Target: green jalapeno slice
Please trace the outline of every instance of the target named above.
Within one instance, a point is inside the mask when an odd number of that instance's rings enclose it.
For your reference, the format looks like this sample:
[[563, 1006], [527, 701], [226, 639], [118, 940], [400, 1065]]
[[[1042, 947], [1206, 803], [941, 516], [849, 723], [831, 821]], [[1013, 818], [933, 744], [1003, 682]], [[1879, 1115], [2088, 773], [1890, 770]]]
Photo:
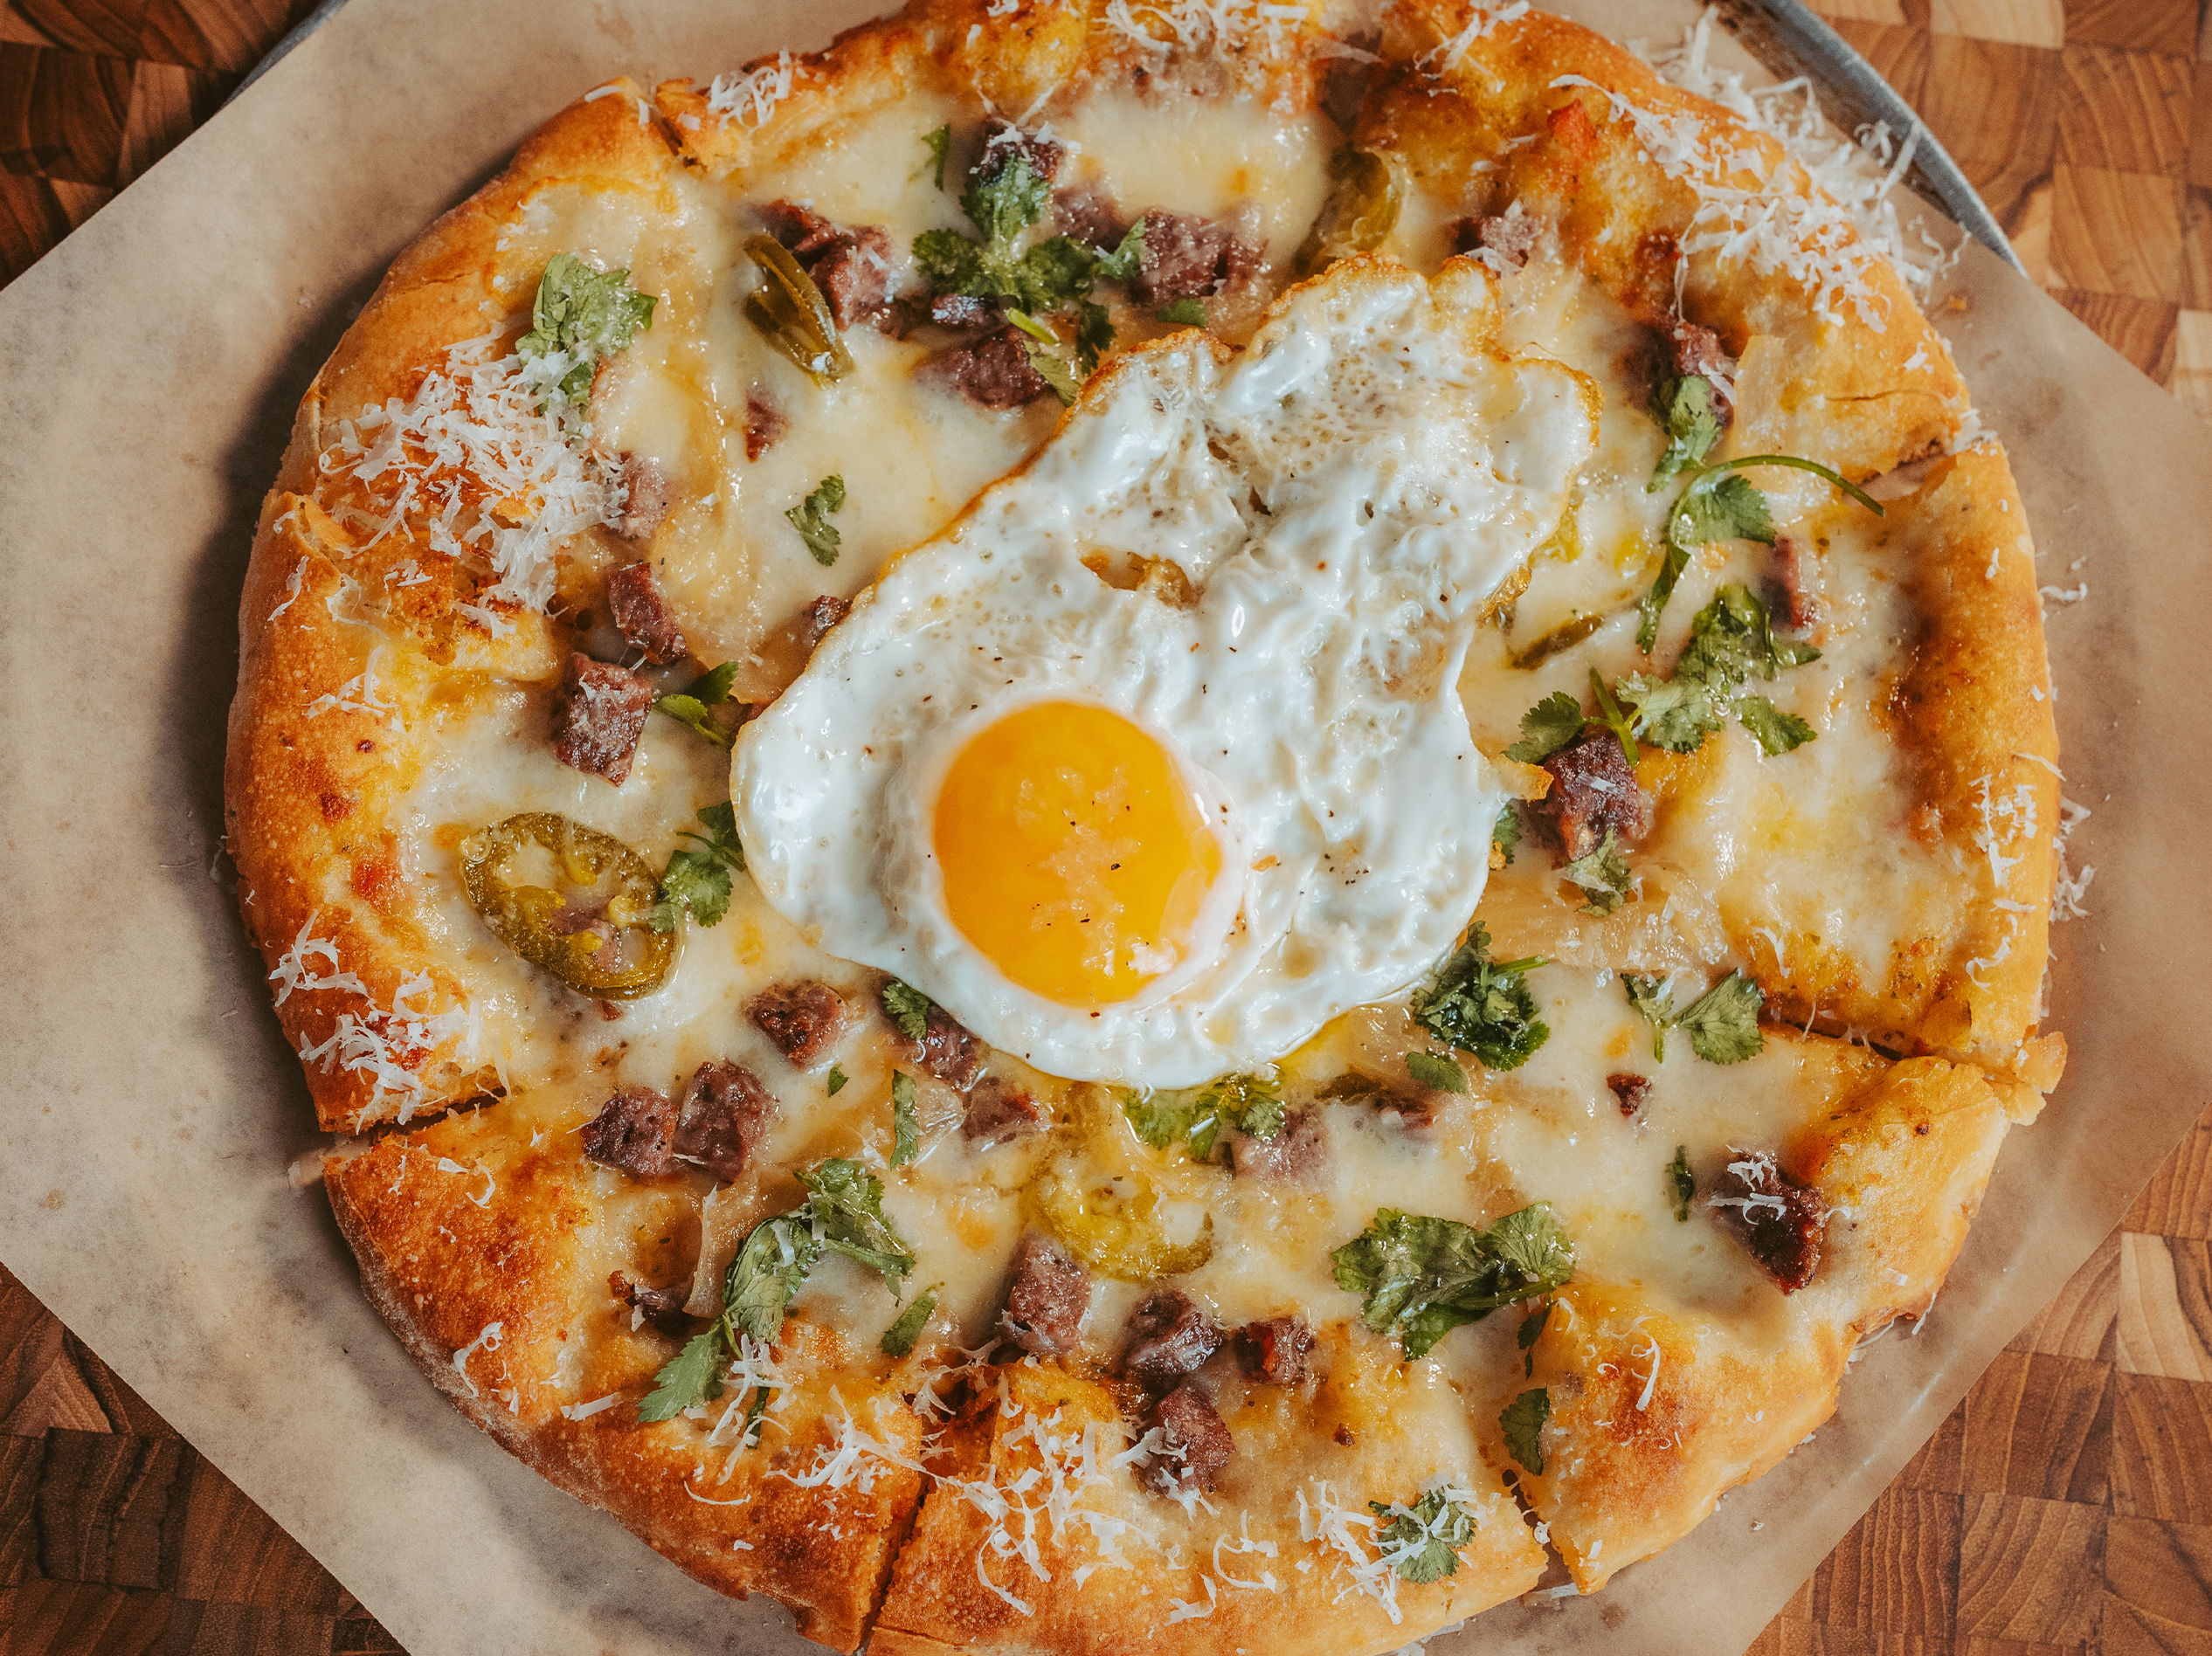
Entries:
[[[646, 920], [657, 900], [658, 881], [646, 860], [621, 840], [555, 813], [525, 811], [464, 838], [460, 848], [463, 884], [469, 901], [495, 935], [515, 952], [581, 993], [605, 999], [627, 1000], [650, 994], [665, 982], [677, 955], [677, 934], [654, 932]], [[523, 883], [535, 864], [612, 928], [611, 936], [591, 929], [563, 932], [559, 928], [568, 900], [556, 886]]]
[[1346, 146], [1331, 157], [1329, 193], [1294, 261], [1294, 273], [1301, 279], [1317, 275], [1340, 259], [1380, 247], [1396, 225], [1403, 197], [1403, 181], [1388, 156]]
[[745, 314], [769, 342], [819, 383], [839, 379], [854, 369], [854, 361], [840, 338], [832, 313], [819, 288], [788, 250], [771, 236], [756, 235], [746, 239], [744, 249], [764, 274], [763, 286], [746, 301]]

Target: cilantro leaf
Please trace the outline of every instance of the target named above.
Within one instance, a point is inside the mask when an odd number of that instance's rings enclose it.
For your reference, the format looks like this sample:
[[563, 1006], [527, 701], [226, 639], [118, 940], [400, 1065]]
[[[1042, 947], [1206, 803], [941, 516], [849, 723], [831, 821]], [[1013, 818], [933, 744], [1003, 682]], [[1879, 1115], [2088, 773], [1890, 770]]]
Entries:
[[722, 1324], [719, 1321], [688, 1342], [680, 1353], [657, 1371], [654, 1388], [638, 1405], [638, 1419], [650, 1423], [667, 1420], [706, 1399], [710, 1388], [715, 1384], [725, 1349]]
[[985, 262], [984, 250], [973, 240], [950, 229], [925, 231], [916, 238], [912, 251], [916, 267], [927, 286], [934, 292], [982, 297], [994, 291]]
[[1539, 1203], [1509, 1215], [1484, 1232], [1457, 1221], [1380, 1209], [1364, 1234], [1331, 1252], [1334, 1278], [1339, 1287], [1364, 1294], [1363, 1319], [1372, 1330], [1396, 1334], [1408, 1359], [1421, 1358], [1449, 1328], [1476, 1321], [1508, 1304], [1537, 1296], [1566, 1283], [1574, 1270], [1574, 1250], [1546, 1206]]
[[826, 1096], [834, 1097], [847, 1085], [848, 1079], [840, 1065], [833, 1063], [826, 1079], [825, 1087]]
[[1675, 1216], [1678, 1223], [1688, 1223], [1690, 1212], [1690, 1204], [1696, 1195], [1696, 1180], [1687, 1163], [1686, 1146], [1678, 1145], [1674, 1160], [1664, 1169], [1668, 1191], [1675, 1207]]
[[1205, 327], [1207, 323], [1207, 314], [1203, 300], [1196, 298], [1185, 298], [1158, 308], [1155, 313], [1156, 320], [1165, 324]]
[[1140, 273], [1145, 241], [1145, 220], [1140, 217], [1110, 252], [1101, 252], [1096, 258], [1093, 273], [1097, 279], [1126, 282], [1131, 280]]
[[1488, 928], [1477, 921], [1458, 949], [1442, 963], [1408, 1004], [1413, 1018], [1421, 1027], [1456, 1049], [1472, 1053], [1491, 1070], [1510, 1070], [1524, 1062], [1548, 1038], [1548, 1028], [1537, 1015], [1537, 1000], [1525, 985], [1523, 974], [1544, 963], [1540, 956], [1502, 963], [1490, 961]]
[[916, 1082], [911, 1075], [895, 1071], [892, 1079], [892, 1094], [894, 1124], [894, 1146], [889, 1163], [895, 1167], [906, 1165], [914, 1161], [918, 1151], [918, 1116], [916, 1105]]
[[1763, 994], [1758, 985], [1739, 971], [1731, 973], [1682, 1012], [1676, 1022], [1688, 1036], [1697, 1057], [1718, 1064], [1734, 1063], [1754, 1055], [1764, 1048], [1756, 1018], [1763, 1004]]
[[804, 1211], [820, 1232], [821, 1244], [881, 1273], [896, 1294], [906, 1275], [916, 1261], [881, 1209], [881, 1183], [855, 1161], [832, 1157], [798, 1175], [800, 1183], [811, 1192]]
[[1562, 876], [1580, 887], [1588, 899], [1580, 912], [1602, 916], [1613, 914], [1627, 896], [1635, 877], [1618, 849], [1615, 833], [1609, 827], [1601, 844], [1584, 857], [1568, 861], [1560, 871]]
[[1371, 1509], [1380, 1518], [1391, 1520], [1378, 1529], [1374, 1538], [1384, 1560], [1391, 1563], [1401, 1578], [1417, 1584], [1429, 1584], [1455, 1573], [1460, 1563], [1457, 1549], [1469, 1543], [1476, 1531], [1475, 1515], [1450, 1498], [1443, 1487], [1427, 1490], [1412, 1508], [1370, 1501]]
[[[923, 135], [923, 141], [933, 158], [935, 187], [941, 190], [944, 188], [944, 174], [950, 146], [950, 127], [949, 122], [935, 130]], [[923, 170], [930, 170], [930, 163], [925, 163]]]
[[1777, 638], [1766, 605], [1745, 585], [1730, 583], [1692, 621], [1690, 638], [1670, 676], [1663, 680], [1630, 674], [1615, 687], [1621, 699], [1635, 707], [1635, 731], [1643, 740], [1674, 751], [1692, 752], [1734, 712], [1770, 755], [1787, 751], [1816, 735], [1806, 721], [1776, 709], [1767, 699], [1742, 693], [1752, 676], [1772, 681], [1780, 671], [1819, 659], [1819, 651], [1808, 643]]
[[1502, 808], [1492, 831], [1492, 843], [1508, 866], [1513, 862], [1515, 852], [1524, 835], [1519, 816], [1509, 800]]
[[684, 693], [708, 706], [721, 705], [729, 699], [739, 665], [734, 660], [725, 662], [695, 680]]
[[647, 924], [657, 932], [673, 931], [682, 914], [688, 913], [700, 926], [713, 926], [725, 916], [734, 886], [729, 868], [710, 852], [681, 849], [672, 853], [659, 886], [658, 900], [647, 915]]
[[1547, 1322], [1552, 1302], [1546, 1301], [1531, 1315], [1524, 1320], [1517, 1334], [1517, 1346], [1524, 1356], [1524, 1377], [1532, 1376], [1533, 1348]]
[[1081, 373], [1087, 376], [1095, 370], [1100, 360], [1112, 348], [1116, 336], [1116, 330], [1105, 307], [1086, 299], [1078, 303], [1075, 335], [1077, 366]]
[[561, 252], [550, 259], [534, 298], [531, 330], [518, 339], [515, 348], [522, 362], [522, 379], [526, 389], [536, 394], [539, 410], [581, 408], [587, 401], [596, 367], [601, 360], [627, 347], [639, 330], [649, 326], [656, 302], [653, 296], [640, 293], [630, 284], [628, 269], [598, 273], [573, 255]]
[[926, 1291], [908, 1306], [885, 1332], [879, 1342], [880, 1349], [886, 1355], [895, 1358], [902, 1358], [909, 1355], [935, 1310], [937, 1301], [937, 1290], [934, 1287]]
[[1624, 973], [1621, 981], [1631, 1006], [1652, 1025], [1655, 1059], [1664, 1061], [1664, 1030], [1679, 1026], [1690, 1038], [1694, 1053], [1708, 1061], [1725, 1064], [1739, 1061], [1764, 1049], [1756, 1018], [1763, 1004], [1763, 992], [1740, 971], [1732, 971], [1681, 1011], [1675, 1011], [1671, 986], [1663, 980]]
[[919, 990], [894, 977], [887, 982], [881, 991], [881, 1002], [888, 1019], [909, 1040], [919, 1041], [925, 1036], [927, 1015], [934, 1003]]
[[762, 1221], [751, 1230], [731, 1262], [725, 1277], [725, 1320], [740, 1331], [762, 1341], [772, 1341], [779, 1332], [789, 1302], [803, 1285], [820, 1253], [805, 1208]]
[[1503, 756], [1524, 764], [1536, 764], [1573, 742], [1580, 735], [1586, 721], [1580, 701], [1567, 692], [1555, 692], [1524, 714], [1520, 721], [1521, 738], [1504, 749]]
[[1404, 1053], [1404, 1060], [1409, 1073], [1417, 1083], [1441, 1092], [1463, 1095], [1470, 1090], [1468, 1078], [1462, 1066], [1448, 1057], [1415, 1050]]
[[1621, 980], [1631, 1007], [1649, 1022], [1653, 1033], [1653, 1054], [1656, 1061], [1664, 1062], [1664, 1032], [1676, 1022], [1670, 983], [1666, 979], [1622, 972]]
[[1141, 1139], [1152, 1148], [1164, 1152], [1182, 1138], [1192, 1158], [1202, 1162], [1210, 1156], [1224, 1127], [1237, 1128], [1258, 1139], [1270, 1139], [1282, 1130], [1286, 1113], [1276, 1080], [1249, 1073], [1224, 1075], [1197, 1087], [1144, 1092], [1122, 1088], [1117, 1094], [1124, 1113]]
[[973, 171], [961, 197], [962, 209], [990, 244], [1008, 244], [1023, 230], [1041, 219], [1051, 191], [1048, 182], [1038, 174], [1019, 148], [1001, 149], [992, 166]]
[[669, 932], [686, 911], [702, 926], [714, 926], [725, 915], [733, 889], [731, 873], [745, 871], [743, 852], [736, 830], [734, 806], [727, 802], [702, 808], [695, 814], [708, 831], [703, 835], [685, 829], [679, 837], [691, 840], [698, 849], [681, 849], [672, 853], [661, 880], [655, 905], [647, 914], [647, 923], [654, 931]]
[[713, 721], [708, 707], [698, 698], [687, 693], [659, 696], [653, 703], [653, 710], [683, 723], [702, 737], [721, 746], [729, 747], [734, 738]]
[[1097, 260], [1091, 250], [1069, 237], [1057, 236], [1033, 246], [1013, 267], [1014, 282], [1024, 307], [1034, 311], [1058, 309], [1073, 302], [1090, 291]]
[[1784, 754], [1815, 738], [1816, 732], [1805, 720], [1780, 710], [1765, 696], [1745, 694], [1736, 699], [1732, 707], [1744, 728], [1758, 740], [1763, 751], [1770, 756]]
[[1703, 462], [1720, 434], [1721, 426], [1712, 410], [1710, 383], [1701, 376], [1685, 375], [1663, 391], [1656, 390], [1650, 415], [1667, 434], [1668, 440], [1647, 490], [1655, 493], [1676, 473]]
[[1622, 750], [1626, 762], [1632, 770], [1639, 761], [1633, 719], [1623, 711], [1613, 693], [1609, 691], [1594, 666], [1589, 673], [1590, 682], [1598, 707], [1597, 720], [1614, 733]]
[[1548, 1390], [1540, 1388], [1523, 1391], [1500, 1415], [1500, 1425], [1508, 1452], [1525, 1471], [1540, 1475], [1545, 1464], [1539, 1435], [1549, 1416]]
[[846, 500], [846, 488], [840, 474], [825, 477], [798, 506], [787, 509], [785, 514], [819, 565], [826, 568], [835, 563], [841, 541], [840, 532], [828, 520], [830, 514], [840, 512]]
[[1740, 474], [1740, 468], [1768, 465], [1805, 471], [1822, 478], [1879, 517], [1886, 510], [1864, 491], [1824, 465], [1801, 457], [1762, 453], [1682, 468], [1692, 480], [1669, 513], [1661, 569], [1639, 604], [1638, 647], [1648, 656], [1656, 642], [1658, 619], [1696, 545], [1728, 538], [1746, 538], [1772, 545], [1776, 537], [1765, 497]]

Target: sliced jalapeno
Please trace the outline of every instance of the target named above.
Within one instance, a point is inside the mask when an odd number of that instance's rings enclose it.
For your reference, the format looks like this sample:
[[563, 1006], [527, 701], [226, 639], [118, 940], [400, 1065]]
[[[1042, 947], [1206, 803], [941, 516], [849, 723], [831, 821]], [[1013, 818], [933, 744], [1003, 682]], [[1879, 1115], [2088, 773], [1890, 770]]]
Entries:
[[1338, 259], [1379, 247], [1396, 225], [1403, 198], [1403, 183], [1396, 167], [1387, 156], [1347, 146], [1335, 153], [1330, 162], [1330, 188], [1321, 210], [1294, 259], [1294, 273], [1300, 279], [1317, 275]]
[[763, 286], [746, 301], [745, 314], [768, 342], [819, 383], [837, 379], [854, 370], [854, 362], [840, 338], [832, 313], [819, 288], [788, 250], [771, 236], [756, 235], [746, 239], [744, 249], [764, 274]]
[[[526, 811], [465, 838], [460, 847], [464, 888], [471, 903], [495, 935], [515, 952], [580, 992], [604, 999], [626, 1000], [645, 996], [661, 986], [674, 963], [678, 935], [653, 931], [647, 919], [657, 900], [658, 881], [646, 861], [623, 841], [555, 813]], [[610, 937], [593, 928], [563, 933], [558, 925], [569, 905], [560, 889], [524, 883], [523, 860], [534, 845], [550, 859], [556, 880], [565, 885], [613, 929]]]
[[1151, 1181], [1139, 1173], [1126, 1173], [1109, 1178], [1083, 1177], [1072, 1170], [1054, 1170], [1038, 1180], [1028, 1192], [1039, 1215], [1070, 1251], [1094, 1273], [1123, 1281], [1149, 1281], [1199, 1269], [1210, 1259], [1213, 1243], [1211, 1214], [1207, 1215], [1198, 1235], [1186, 1244], [1170, 1241], [1158, 1212], [1158, 1196]]

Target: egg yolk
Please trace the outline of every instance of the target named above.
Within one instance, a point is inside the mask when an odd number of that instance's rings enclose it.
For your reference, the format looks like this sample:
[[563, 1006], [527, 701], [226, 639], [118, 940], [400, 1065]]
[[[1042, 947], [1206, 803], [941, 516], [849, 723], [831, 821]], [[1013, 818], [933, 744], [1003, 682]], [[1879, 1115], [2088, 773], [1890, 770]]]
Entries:
[[932, 831], [947, 912], [957, 927], [1011, 982], [1064, 1006], [1089, 1007], [1126, 1001], [1188, 957], [1206, 894], [1222, 869], [1222, 850], [1191, 786], [1161, 744], [1132, 722], [1106, 709], [1076, 702], [1033, 703], [999, 720], [973, 735], [954, 758], [938, 793]]

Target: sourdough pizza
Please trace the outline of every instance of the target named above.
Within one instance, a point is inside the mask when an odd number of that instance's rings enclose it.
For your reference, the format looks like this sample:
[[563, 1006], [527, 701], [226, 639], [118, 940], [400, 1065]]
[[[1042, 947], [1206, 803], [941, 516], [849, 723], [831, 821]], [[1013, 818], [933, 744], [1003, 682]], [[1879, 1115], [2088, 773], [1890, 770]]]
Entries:
[[325, 1183], [372, 1301], [455, 1405], [527, 1462], [718, 1589], [783, 1599], [810, 1637], [845, 1651], [1386, 1651], [1535, 1587], [1554, 1556], [1581, 1591], [1666, 1546], [1827, 1418], [1856, 1343], [1931, 1305], [2011, 1125], [2033, 1119], [2064, 1054], [2038, 1024], [2059, 795], [2033, 550], [2017, 490], [1896, 261], [1774, 136], [1584, 30], [1519, 5], [1393, 0], [1375, 24], [1251, 0], [916, 0], [903, 15], [714, 81], [591, 90], [402, 256], [308, 393], [254, 547], [227, 787], [244, 909], [333, 1150]]

